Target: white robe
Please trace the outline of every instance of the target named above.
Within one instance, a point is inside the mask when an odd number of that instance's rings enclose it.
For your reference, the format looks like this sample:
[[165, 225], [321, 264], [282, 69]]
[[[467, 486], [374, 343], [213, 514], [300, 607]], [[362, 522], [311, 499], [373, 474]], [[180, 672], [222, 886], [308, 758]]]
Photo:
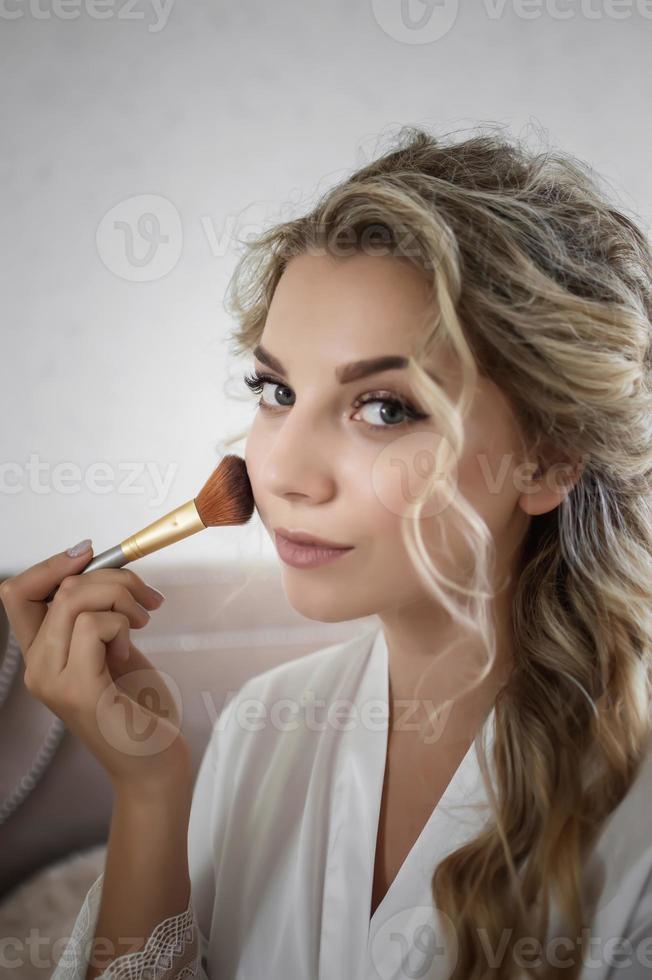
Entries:
[[[383, 630], [374, 630], [275, 667], [250, 679], [227, 704], [215, 724], [196, 778], [187, 840], [192, 895], [187, 911], [158, 925], [143, 951], [118, 957], [101, 977], [164, 980], [194, 976], [218, 980], [447, 980], [456, 954], [456, 939], [433, 906], [430, 883], [435, 867], [446, 855], [477, 834], [490, 813], [473, 743], [469, 749], [373, 916], [369, 919], [376, 841], [387, 747], [388, 655]], [[592, 922], [593, 946], [581, 980], [643, 980], [652, 978], [652, 751], [630, 792], [609, 819], [584, 873], [597, 907]], [[98, 915], [102, 874], [89, 891], [53, 980], [84, 980], [88, 953]], [[482, 729], [488, 753], [493, 739], [493, 707]], [[561, 922], [553, 906], [549, 937], [565, 933], [551, 930]], [[552, 949], [563, 960], [564, 945]], [[531, 961], [530, 946], [522, 954]]]

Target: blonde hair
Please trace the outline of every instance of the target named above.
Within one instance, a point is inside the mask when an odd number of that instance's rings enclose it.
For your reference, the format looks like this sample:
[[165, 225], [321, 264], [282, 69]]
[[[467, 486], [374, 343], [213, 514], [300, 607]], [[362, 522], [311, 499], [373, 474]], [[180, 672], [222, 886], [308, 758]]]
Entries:
[[[524, 540], [512, 606], [515, 659], [509, 679], [496, 698], [493, 756], [497, 793], [489, 782], [484, 747], [476, 742], [492, 814], [480, 835], [441, 860], [431, 879], [434, 904], [449, 917], [457, 934], [458, 954], [452, 980], [472, 980], [490, 975], [486, 952], [509, 936], [508, 955], [522, 936], [538, 939], [545, 950], [550, 896], [556, 895], [575, 946], [563, 975], [572, 980], [582, 969], [580, 934], [586, 926], [581, 890], [581, 863], [607, 817], [622, 800], [638, 772], [650, 732], [652, 696], [652, 396], [651, 373], [652, 255], [642, 230], [610, 202], [587, 165], [557, 151], [534, 152], [493, 132], [458, 140], [402, 127], [393, 148], [323, 194], [309, 213], [274, 226], [246, 244], [227, 290], [227, 308], [239, 323], [232, 340], [235, 354], [250, 352], [259, 341], [275, 288], [290, 258], [320, 248], [342, 258], [357, 251], [388, 253], [416, 264], [424, 272], [437, 304], [410, 369], [417, 396], [431, 410], [457, 458], [463, 447], [463, 422], [477, 373], [493, 380], [509, 399], [525, 439], [545, 468], [555, 458], [582, 458], [581, 477], [555, 509], [532, 518]], [[463, 625], [479, 632], [488, 653], [487, 670], [496, 651], [489, 609], [495, 548], [485, 522], [460, 494], [452, 494], [446, 517], [457, 522], [477, 557], [469, 590], [445, 579], [427, 553], [417, 520], [403, 522], [406, 546], [425, 583]], [[422, 369], [435, 335], [446, 340], [462, 368], [463, 388], [458, 402], [451, 402]], [[509, 955], [495, 977], [521, 976]], [[543, 962], [543, 973], [527, 968], [528, 976], [559, 976]], [[431, 484], [416, 505], [416, 516], [435, 487]]]

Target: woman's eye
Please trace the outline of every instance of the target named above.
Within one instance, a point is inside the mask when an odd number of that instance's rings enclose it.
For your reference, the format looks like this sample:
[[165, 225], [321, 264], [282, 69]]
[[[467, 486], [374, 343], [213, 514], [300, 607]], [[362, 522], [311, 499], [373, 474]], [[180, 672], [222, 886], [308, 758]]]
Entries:
[[409, 413], [409, 407], [400, 401], [390, 397], [371, 397], [357, 402], [359, 410], [357, 414], [361, 416], [362, 421], [373, 428], [385, 428], [394, 427], [401, 424], [411, 417]]
[[394, 395], [390, 392], [380, 392], [366, 394], [358, 398], [353, 405], [359, 412], [369, 410], [367, 417], [360, 420], [370, 429], [378, 431], [410, 425], [415, 422], [423, 420], [429, 417], [426, 413], [420, 411], [405, 398]]
[[[357, 398], [353, 406], [357, 410], [353, 420], [357, 421], [357, 416], [365, 415], [359, 419], [369, 429], [379, 431], [409, 424], [416, 421], [428, 418], [427, 414], [420, 412], [404, 398], [395, 396], [388, 392], [374, 392]], [[272, 377], [258, 372], [244, 377], [245, 384], [253, 391], [261, 395], [258, 405], [264, 409], [273, 411], [277, 408], [287, 407], [292, 404], [293, 393], [290, 388]], [[262, 394], [267, 386], [277, 390], [271, 394], [271, 402], [265, 399]]]
[[[270, 394], [270, 400], [266, 401], [261, 393], [261, 401], [265, 404], [269, 404], [270, 407], [281, 406], [291, 404], [291, 402], [284, 402], [283, 398], [288, 396], [282, 393], [287, 393], [289, 389], [285, 388], [281, 385], [275, 382], [264, 382], [262, 389], [264, 393], [265, 388], [269, 386], [272, 389], [276, 388], [276, 392], [272, 391]], [[277, 397], [279, 391], [281, 397]]]
[[[287, 394], [290, 390], [278, 382], [270, 381], [265, 381], [261, 383], [261, 398], [260, 400], [262, 404], [271, 407], [283, 407], [292, 403], [285, 400], [291, 396]], [[266, 388], [269, 388], [267, 400], [265, 399], [264, 394]]]
[[273, 399], [270, 403], [261, 396], [266, 386], [271, 386], [286, 392], [291, 391], [272, 377], [255, 372], [251, 375], [245, 375], [244, 381], [251, 391], [258, 393], [261, 397], [258, 404], [270, 408], [287, 406], [287, 402], [283, 402], [282, 397], [280, 401]]

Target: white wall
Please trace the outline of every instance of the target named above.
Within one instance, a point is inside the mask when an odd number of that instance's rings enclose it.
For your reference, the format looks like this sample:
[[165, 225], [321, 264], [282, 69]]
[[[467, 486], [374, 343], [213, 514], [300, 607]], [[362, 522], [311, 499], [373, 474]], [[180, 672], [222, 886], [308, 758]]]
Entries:
[[[225, 379], [248, 365], [229, 362], [225, 343], [230, 326], [221, 301], [236, 255], [232, 234], [297, 210], [368, 157], [403, 122], [446, 131], [483, 121], [504, 123], [516, 136], [540, 125], [556, 145], [590, 161], [648, 229], [652, 212], [649, 49], [652, 35], [652, 1], [643, 0], [473, 0], [460, 9], [450, 0], [430, 6], [410, 0], [413, 25], [401, 20], [398, 0], [300, 2], [177, 0], [165, 11], [159, 1], [93, 0], [0, 0], [1, 73], [0, 104], [2, 356], [0, 360], [1, 437], [0, 574], [14, 572], [89, 535], [99, 552], [194, 495], [217, 463], [216, 443], [251, 420], [252, 402], [227, 400]], [[137, 563], [140, 574], [158, 564], [275, 553], [256, 520], [245, 527], [205, 531]], [[169, 239], [148, 265], [130, 263], [112, 221], [122, 219], [133, 224], [145, 205], [154, 208]], [[110, 493], [93, 492], [87, 484], [92, 463], [108, 463]], [[53, 468], [64, 461], [78, 468], [67, 475], [71, 493], [62, 493]], [[172, 482], [162, 497], [144, 468], [147, 463]], [[126, 468], [134, 467], [136, 493], [125, 491]], [[39, 493], [26, 466], [40, 462]], [[135, 257], [146, 255], [147, 242], [136, 240]], [[167, 203], [139, 201], [141, 194], [163, 197]]]

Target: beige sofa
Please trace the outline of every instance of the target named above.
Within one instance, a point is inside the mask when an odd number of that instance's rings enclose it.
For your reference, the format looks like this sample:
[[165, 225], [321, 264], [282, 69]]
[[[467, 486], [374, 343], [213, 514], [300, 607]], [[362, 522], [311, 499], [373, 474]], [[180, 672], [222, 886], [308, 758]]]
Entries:
[[[216, 714], [246, 679], [274, 665], [368, 630], [377, 619], [373, 617], [342, 623], [321, 623], [305, 619], [291, 608], [283, 592], [278, 564], [237, 563], [209, 567], [171, 567], [155, 572], [140, 568], [139, 574], [166, 595], [166, 601], [143, 630], [132, 631], [132, 640], [178, 686], [182, 709], [182, 729], [191, 746], [196, 774]], [[70, 922], [70, 908], [78, 909], [87, 886], [102, 868], [112, 806], [111, 788], [105, 773], [88, 750], [66, 730], [52, 761], [27, 797], [0, 827], [0, 923], [17, 933], [39, 924], [23, 920], [25, 908], [35, 909], [34, 897], [47, 887], [49, 911], [58, 894], [65, 903], [61, 922], [52, 924], [55, 932]], [[24, 689], [21, 668], [0, 711], [0, 804], [7, 798], [31, 764], [56, 716]], [[19, 967], [4, 974], [17, 980], [49, 973]], [[0, 665], [7, 640], [7, 622], [0, 602]], [[69, 879], [62, 877], [61, 868], [71, 868]]]

